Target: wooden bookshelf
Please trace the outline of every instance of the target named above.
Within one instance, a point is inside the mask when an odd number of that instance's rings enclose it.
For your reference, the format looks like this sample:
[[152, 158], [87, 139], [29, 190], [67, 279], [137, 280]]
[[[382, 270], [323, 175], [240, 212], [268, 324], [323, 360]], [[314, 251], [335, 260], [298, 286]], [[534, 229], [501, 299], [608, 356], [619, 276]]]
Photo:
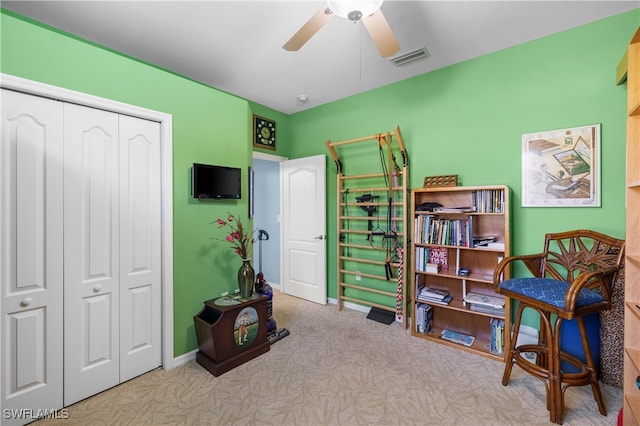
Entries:
[[[509, 229], [509, 187], [500, 186], [436, 187], [413, 189], [411, 195], [411, 217], [413, 221], [411, 244], [411, 262], [413, 298], [412, 304], [413, 316], [412, 335], [492, 358], [504, 360], [504, 352], [491, 351], [491, 318], [497, 318], [504, 321], [503, 347], [508, 347], [510, 338], [510, 301], [505, 299], [503, 314], [493, 314], [472, 310], [470, 304], [464, 301], [466, 294], [473, 293], [495, 297], [501, 297], [493, 289], [493, 273], [500, 260], [509, 255], [510, 238]], [[448, 267], [436, 272], [424, 272], [425, 250], [440, 249], [446, 251]], [[419, 300], [419, 289], [424, 286], [446, 290], [453, 297], [448, 306]], [[427, 302], [432, 308], [432, 328], [425, 334], [418, 330], [416, 321], [418, 305]], [[470, 347], [442, 339], [439, 334], [446, 329], [473, 336], [475, 340]], [[503, 242], [503, 247], [474, 246], [473, 236], [494, 237], [496, 243]], [[426, 203], [436, 203], [442, 206], [438, 211], [422, 211]], [[469, 274], [463, 277], [457, 273], [462, 268], [469, 268]], [[468, 231], [470, 223], [473, 231]]]
[[626, 56], [627, 60], [627, 78], [628, 100], [626, 168], [626, 251], [625, 274], [624, 353], [624, 396], [623, 419], [624, 425], [635, 425], [640, 424], [640, 391], [637, 380], [640, 375], [640, 217], [637, 213], [640, 209], [640, 28], [631, 40]]

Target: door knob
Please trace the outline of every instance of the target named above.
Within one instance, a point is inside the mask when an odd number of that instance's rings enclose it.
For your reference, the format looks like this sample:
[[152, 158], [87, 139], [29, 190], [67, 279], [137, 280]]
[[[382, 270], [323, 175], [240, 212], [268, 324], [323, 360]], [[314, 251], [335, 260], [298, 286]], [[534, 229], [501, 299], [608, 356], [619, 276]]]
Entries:
[[20, 303], [21, 306], [25, 307], [32, 303], [33, 301], [34, 300], [30, 297], [25, 297]]
[[98, 292], [102, 289], [102, 285], [100, 284], [96, 284], [93, 289], [93, 291], [97, 293]]
[[315, 237], [314, 238], [314, 239], [319, 240], [323, 240], [325, 238], [324, 235], [320, 235]]

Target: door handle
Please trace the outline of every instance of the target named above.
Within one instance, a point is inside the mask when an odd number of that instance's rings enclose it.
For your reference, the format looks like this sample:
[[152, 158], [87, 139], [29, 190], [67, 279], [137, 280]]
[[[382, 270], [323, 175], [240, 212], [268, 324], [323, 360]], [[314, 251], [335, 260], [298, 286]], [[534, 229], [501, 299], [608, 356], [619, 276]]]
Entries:
[[93, 290], [96, 294], [98, 292], [102, 289], [102, 285], [100, 284], [96, 284], [93, 289]]
[[320, 235], [315, 237], [313, 238], [317, 240], [322, 240], [326, 238], [324, 235]]
[[25, 297], [20, 303], [21, 306], [25, 307], [32, 303], [33, 301], [34, 300], [30, 297]]

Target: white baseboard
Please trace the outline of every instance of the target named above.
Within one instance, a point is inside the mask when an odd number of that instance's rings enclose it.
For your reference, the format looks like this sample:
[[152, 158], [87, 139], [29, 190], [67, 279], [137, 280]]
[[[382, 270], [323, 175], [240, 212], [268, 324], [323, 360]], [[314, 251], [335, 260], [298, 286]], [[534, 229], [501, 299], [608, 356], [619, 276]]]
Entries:
[[174, 358], [174, 363], [173, 367], [178, 367], [188, 363], [196, 359], [196, 355], [198, 351], [198, 349], [194, 349], [193, 351], [189, 352], [186, 353]]

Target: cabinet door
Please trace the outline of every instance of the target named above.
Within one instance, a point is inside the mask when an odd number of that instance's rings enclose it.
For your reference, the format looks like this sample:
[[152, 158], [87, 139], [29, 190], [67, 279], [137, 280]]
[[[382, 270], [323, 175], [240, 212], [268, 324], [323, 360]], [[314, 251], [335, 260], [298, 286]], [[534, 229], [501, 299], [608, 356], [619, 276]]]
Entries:
[[118, 240], [119, 226], [118, 161], [118, 115], [104, 111], [65, 103], [64, 116], [65, 153], [64, 190], [64, 266], [65, 281], [64, 292], [65, 302], [64, 325], [65, 334], [64, 347], [64, 404], [68, 405], [113, 386], [119, 384], [119, 275]]
[[23, 424], [34, 420], [29, 410], [62, 408], [62, 402], [63, 278], [62, 260], [63, 252], [63, 218], [62, 199], [63, 174], [62, 103], [2, 89], [2, 139], [0, 149], [0, 246], [1, 334], [0, 353], [2, 424]]

